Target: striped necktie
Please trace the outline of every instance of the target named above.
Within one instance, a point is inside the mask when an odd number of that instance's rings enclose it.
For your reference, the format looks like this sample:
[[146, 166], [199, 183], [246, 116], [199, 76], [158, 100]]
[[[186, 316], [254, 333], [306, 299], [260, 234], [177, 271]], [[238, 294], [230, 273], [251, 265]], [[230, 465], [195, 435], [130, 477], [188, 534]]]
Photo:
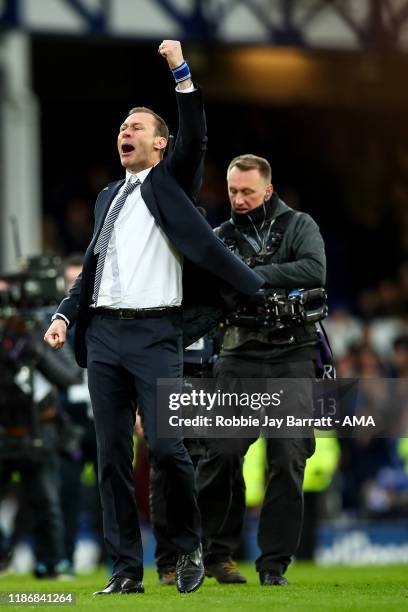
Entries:
[[105, 260], [114, 225], [118, 217], [120, 212], [124, 205], [128, 196], [132, 193], [137, 186], [141, 185], [141, 181], [138, 179], [134, 182], [128, 181], [123, 191], [116, 201], [105, 219], [103, 226], [95, 245], [94, 250], [95, 255], [99, 254], [95, 276], [93, 298], [95, 305], [97, 302]]

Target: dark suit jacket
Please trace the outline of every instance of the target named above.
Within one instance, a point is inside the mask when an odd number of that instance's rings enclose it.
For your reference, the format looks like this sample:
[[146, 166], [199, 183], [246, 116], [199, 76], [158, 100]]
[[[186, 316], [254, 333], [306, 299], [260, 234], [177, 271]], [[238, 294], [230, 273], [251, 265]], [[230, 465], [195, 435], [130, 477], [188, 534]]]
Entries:
[[[265, 282], [226, 248], [193, 204], [201, 184], [203, 163], [206, 146], [206, 124], [201, 92], [198, 88], [194, 93], [176, 93], [179, 112], [179, 128], [174, 150], [151, 170], [141, 187], [141, 194], [149, 210], [175, 247], [184, 255], [183, 284], [183, 296], [185, 345], [189, 344], [211, 328], [223, 314], [225, 304], [220, 297], [222, 293], [225, 299], [232, 290], [251, 295]], [[85, 254], [82, 274], [76, 280], [68, 296], [59, 306], [57, 312], [65, 315], [72, 323], [76, 322], [75, 346], [77, 362], [86, 368], [86, 355], [85, 332], [91, 316], [91, 306], [97, 260], [93, 250], [111, 202], [123, 184], [123, 180], [109, 184], [98, 196], [95, 206], [95, 222], [93, 238]]]

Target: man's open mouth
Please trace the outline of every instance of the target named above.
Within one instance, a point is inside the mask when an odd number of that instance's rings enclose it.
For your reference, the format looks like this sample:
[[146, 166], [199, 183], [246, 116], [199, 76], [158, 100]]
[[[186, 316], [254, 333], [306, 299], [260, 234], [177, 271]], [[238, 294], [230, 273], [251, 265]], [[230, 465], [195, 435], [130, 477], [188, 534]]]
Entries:
[[121, 148], [123, 154], [128, 153], [129, 153], [135, 150], [134, 146], [130, 144], [123, 144]]

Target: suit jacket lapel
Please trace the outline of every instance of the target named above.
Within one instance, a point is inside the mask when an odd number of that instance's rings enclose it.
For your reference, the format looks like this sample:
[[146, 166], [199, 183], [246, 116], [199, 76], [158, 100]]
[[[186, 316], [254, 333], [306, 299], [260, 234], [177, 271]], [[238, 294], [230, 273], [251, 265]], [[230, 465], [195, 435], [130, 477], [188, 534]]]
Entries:
[[144, 181], [141, 187], [141, 194], [144, 201], [148, 209], [160, 227], [162, 227], [162, 222], [160, 212], [153, 188], [152, 181], [153, 172], [157, 169], [153, 167]]
[[[99, 195], [97, 203], [94, 234], [91, 245], [93, 246], [101, 230], [109, 208], [114, 198], [124, 183], [124, 179], [110, 183]], [[141, 194], [146, 205], [152, 215], [160, 226], [162, 226], [162, 222], [159, 208], [153, 191], [152, 180], [153, 168], [144, 181], [141, 187]]]
[[[93, 248], [101, 230], [109, 208], [114, 198], [124, 183], [124, 179], [110, 183], [105, 189], [100, 192], [96, 205], [96, 212], [94, 233], [92, 241], [88, 248], [90, 252], [93, 252]], [[141, 193], [144, 201], [148, 209], [160, 227], [162, 227], [163, 223], [161, 217], [160, 210], [154, 194], [152, 183], [152, 176], [155, 169], [154, 167], [144, 181], [141, 187]]]

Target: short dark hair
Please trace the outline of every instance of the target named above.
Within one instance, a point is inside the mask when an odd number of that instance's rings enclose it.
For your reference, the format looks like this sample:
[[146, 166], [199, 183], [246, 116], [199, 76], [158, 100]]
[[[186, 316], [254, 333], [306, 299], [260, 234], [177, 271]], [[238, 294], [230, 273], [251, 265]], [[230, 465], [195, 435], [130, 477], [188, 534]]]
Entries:
[[251, 154], [245, 154], [236, 157], [231, 161], [228, 167], [227, 172], [227, 179], [230, 172], [232, 168], [236, 167], [242, 171], [248, 171], [254, 169], [258, 170], [260, 174], [267, 182], [267, 183], [271, 183], [272, 179], [272, 171], [270, 163], [264, 158]]
[[152, 109], [142, 106], [137, 107], [133, 107], [128, 113], [128, 117], [134, 113], [145, 113], [149, 114], [153, 116], [156, 122], [156, 136], [164, 137], [167, 141], [169, 137], [169, 129], [166, 123], [163, 118], [156, 113]]

